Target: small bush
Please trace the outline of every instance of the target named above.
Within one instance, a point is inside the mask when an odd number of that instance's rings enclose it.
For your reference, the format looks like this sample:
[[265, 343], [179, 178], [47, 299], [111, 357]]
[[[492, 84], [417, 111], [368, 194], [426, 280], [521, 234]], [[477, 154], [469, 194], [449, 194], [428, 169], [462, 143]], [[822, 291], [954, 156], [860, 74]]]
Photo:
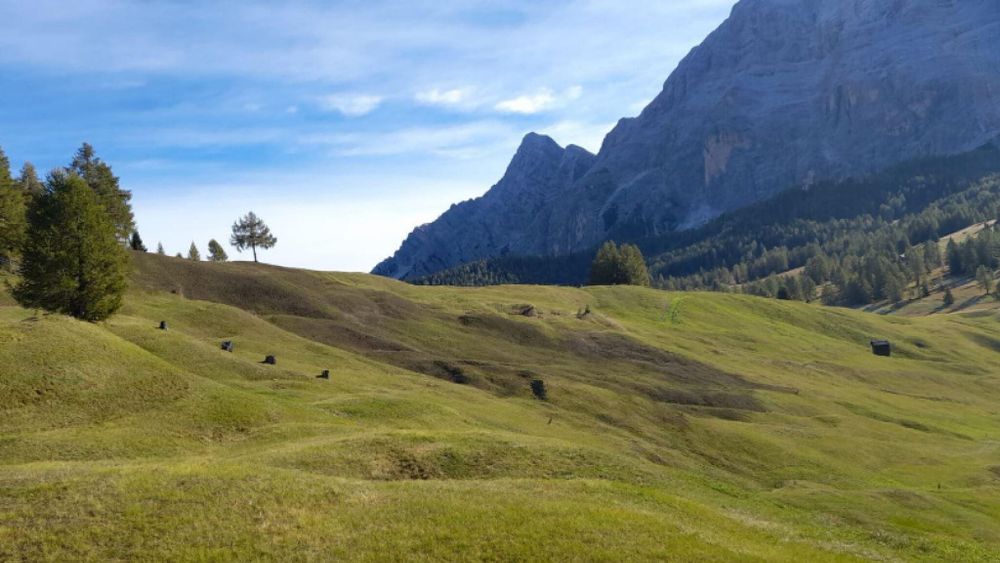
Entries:
[[543, 380], [539, 379], [535, 379], [530, 382], [531, 389], [535, 397], [543, 401], [547, 400], [547, 392], [545, 384]]

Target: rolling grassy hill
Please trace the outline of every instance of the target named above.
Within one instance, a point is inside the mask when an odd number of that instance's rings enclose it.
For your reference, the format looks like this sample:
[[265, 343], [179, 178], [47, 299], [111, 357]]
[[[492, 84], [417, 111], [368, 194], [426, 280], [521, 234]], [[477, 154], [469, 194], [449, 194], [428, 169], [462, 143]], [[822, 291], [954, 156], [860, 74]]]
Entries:
[[[791, 560], [997, 560], [1000, 546], [1000, 316], [995, 310], [908, 319], [725, 294], [671, 293], [637, 288], [419, 287], [367, 275], [310, 272], [243, 263], [206, 264], [138, 253], [132, 289], [122, 314], [97, 325], [27, 311], [0, 297], [0, 560], [272, 559], [441, 560], [638, 559]], [[871, 356], [868, 338], [887, 337], [897, 346], [892, 359]], [[549, 400], [534, 399], [529, 382], [544, 379]], [[219, 349], [222, 339], [236, 343], [232, 355]], [[278, 357], [275, 367], [260, 363], [267, 353]], [[331, 369], [329, 382], [314, 376]]]

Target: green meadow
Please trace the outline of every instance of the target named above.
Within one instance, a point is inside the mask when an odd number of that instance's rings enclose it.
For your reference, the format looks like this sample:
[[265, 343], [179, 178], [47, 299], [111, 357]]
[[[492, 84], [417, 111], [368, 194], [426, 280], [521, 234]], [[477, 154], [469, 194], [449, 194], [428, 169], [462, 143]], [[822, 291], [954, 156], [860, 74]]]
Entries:
[[[313, 272], [242, 263], [210, 264], [137, 253], [126, 308], [107, 322], [92, 324], [22, 309], [4, 294], [0, 306], [0, 561], [273, 560], [477, 560], [1000, 561], [1000, 312], [991, 309], [905, 318], [727, 294], [673, 293], [630, 287], [418, 287], [368, 275]], [[893, 358], [874, 357], [867, 342], [874, 337], [893, 341]], [[531, 381], [543, 380], [548, 400], [533, 396]], [[232, 354], [220, 349], [224, 339], [235, 343]]]

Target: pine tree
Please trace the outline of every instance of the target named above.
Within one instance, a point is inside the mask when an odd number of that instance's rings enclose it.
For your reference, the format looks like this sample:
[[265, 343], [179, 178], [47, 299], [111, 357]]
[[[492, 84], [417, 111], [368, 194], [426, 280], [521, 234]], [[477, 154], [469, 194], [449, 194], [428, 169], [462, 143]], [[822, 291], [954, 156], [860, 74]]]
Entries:
[[952, 292], [950, 287], [945, 290], [943, 302], [946, 307], [950, 307], [954, 305], [955, 301], [955, 298]]
[[255, 263], [257, 260], [257, 248], [267, 249], [272, 248], [278, 240], [271, 234], [269, 227], [251, 211], [245, 216], [234, 222], [230, 244], [240, 252], [247, 248], [252, 249]]
[[103, 204], [115, 227], [118, 239], [125, 242], [135, 227], [134, 218], [130, 204], [131, 192], [120, 189], [119, 180], [113, 173], [111, 167], [95, 155], [95, 151], [91, 145], [84, 143], [76, 154], [70, 166], [70, 170], [74, 172], [85, 180], [89, 187], [97, 194], [99, 201]]
[[17, 181], [18, 186], [28, 198], [40, 196], [44, 190], [44, 185], [38, 177], [37, 173], [33, 164], [29, 162], [25, 162], [20, 172], [20, 175]]
[[29, 227], [20, 270], [22, 280], [13, 290], [14, 297], [25, 307], [62, 313], [90, 321], [103, 320], [118, 310], [122, 303], [127, 283], [128, 256], [116, 236], [115, 226], [96, 195], [80, 177], [72, 173], [57, 173], [50, 177], [48, 190], [34, 201], [29, 214]]
[[984, 291], [985, 295], [989, 295], [991, 293], [993, 286], [993, 273], [984, 265], [980, 265], [976, 272], [976, 279], [978, 284]]
[[129, 245], [132, 250], [136, 251], [147, 252], [147, 248], [146, 248], [138, 231], [136, 230], [132, 232], [129, 242]]
[[615, 285], [623, 283], [619, 268], [621, 261], [621, 255], [618, 246], [612, 241], [607, 241], [599, 249], [591, 265], [590, 279], [589, 285]]
[[802, 291], [801, 299], [806, 302], [811, 302], [814, 298], [816, 290], [816, 284], [811, 277], [807, 275], [802, 275], [799, 279]]
[[215, 239], [211, 239], [208, 244], [209, 256], [209, 260], [213, 262], [225, 262], [228, 260], [228, 256], [222, 246]]
[[25, 238], [26, 226], [26, 211], [25, 198], [16, 185], [10, 174], [9, 162], [4, 152], [0, 148], [0, 268], [8, 266], [18, 255]]
[[623, 244], [620, 248], [620, 254], [625, 277], [625, 283], [631, 285], [635, 285], [647, 287], [650, 285], [650, 276], [643, 256], [638, 246], [629, 244]]
[[189, 248], [188, 259], [192, 261], [200, 261], [201, 259], [200, 253], [196, 246], [194, 242], [192, 242]]
[[953, 239], [949, 239], [946, 249], [946, 259], [951, 275], [955, 276], [960, 275], [964, 272], [963, 254], [960, 247]]
[[939, 244], [935, 241], [932, 240], [925, 243], [923, 247], [925, 263], [927, 268], [927, 274], [934, 270], [941, 267], [941, 257]]
[[589, 285], [633, 285], [650, 286], [650, 276], [641, 252], [637, 246], [626, 244], [618, 247], [612, 240], [604, 243], [598, 251], [592, 263]]
[[162, 244], [162, 242], [158, 242], [157, 247], [156, 253], [159, 255], [166, 255], [165, 250]]

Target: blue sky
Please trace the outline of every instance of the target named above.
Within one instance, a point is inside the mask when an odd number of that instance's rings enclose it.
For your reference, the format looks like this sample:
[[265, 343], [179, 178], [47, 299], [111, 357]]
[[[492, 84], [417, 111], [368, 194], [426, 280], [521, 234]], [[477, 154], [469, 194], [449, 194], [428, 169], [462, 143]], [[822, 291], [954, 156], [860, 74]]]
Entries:
[[0, 0], [0, 143], [17, 169], [27, 159], [43, 171], [66, 164], [82, 141], [91, 142], [131, 191], [139, 229], [150, 248], [161, 240], [169, 253], [186, 250], [193, 239], [203, 251], [209, 237], [226, 242], [231, 221], [251, 208], [269, 222], [280, 243], [262, 259], [275, 264], [331, 270], [366, 271], [392, 252], [415, 226], [433, 220], [452, 203], [480, 195], [501, 177], [522, 136], [533, 130], [595, 151], [618, 118], [634, 115], [660, 91], [663, 82], [682, 57], [727, 16], [735, 0], [360, 1], [318, 2], [228, 2], [89, 0]]

